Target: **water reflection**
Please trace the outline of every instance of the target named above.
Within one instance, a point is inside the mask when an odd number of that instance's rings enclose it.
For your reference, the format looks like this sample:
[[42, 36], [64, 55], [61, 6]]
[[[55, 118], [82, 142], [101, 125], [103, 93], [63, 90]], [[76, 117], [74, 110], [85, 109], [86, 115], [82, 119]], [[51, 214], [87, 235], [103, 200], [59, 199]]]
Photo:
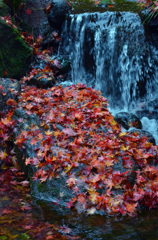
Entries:
[[158, 240], [158, 209], [154, 209], [150, 211], [145, 211], [137, 216], [137, 218], [123, 217], [110, 217], [97, 215], [87, 216], [83, 214], [77, 216], [76, 212], [70, 212], [64, 215], [62, 210], [58, 211], [56, 207], [49, 206], [46, 202], [39, 201], [37, 202], [43, 210], [43, 214], [45, 221], [62, 226], [65, 226], [71, 229], [71, 235], [78, 236], [82, 239], [93, 240], [134, 240]]

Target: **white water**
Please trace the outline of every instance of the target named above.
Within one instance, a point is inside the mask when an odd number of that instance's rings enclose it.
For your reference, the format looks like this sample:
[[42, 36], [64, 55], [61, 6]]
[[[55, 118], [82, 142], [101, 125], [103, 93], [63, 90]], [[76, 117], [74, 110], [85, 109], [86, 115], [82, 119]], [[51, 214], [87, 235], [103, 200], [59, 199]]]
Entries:
[[[82, 82], [101, 91], [104, 96], [107, 97], [113, 111], [127, 110], [134, 111], [138, 109], [142, 102], [147, 102], [152, 100], [157, 97], [158, 79], [158, 52], [153, 45], [152, 47], [148, 42], [145, 36], [145, 30], [140, 18], [137, 14], [129, 12], [107, 12], [103, 13], [86, 13], [75, 15], [70, 15], [70, 18], [66, 21], [61, 40], [59, 49], [59, 53], [68, 56], [71, 62], [72, 69], [70, 79], [73, 83]], [[144, 129], [154, 133], [155, 136], [158, 136], [157, 127], [157, 122], [155, 119], [146, 121], [142, 119]]]

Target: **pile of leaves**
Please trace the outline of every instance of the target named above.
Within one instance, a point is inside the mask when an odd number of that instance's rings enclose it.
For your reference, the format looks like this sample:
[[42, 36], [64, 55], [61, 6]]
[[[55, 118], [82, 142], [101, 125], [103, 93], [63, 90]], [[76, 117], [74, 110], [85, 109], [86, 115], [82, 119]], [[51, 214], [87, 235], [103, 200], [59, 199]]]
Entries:
[[18, 136], [15, 142], [19, 148], [23, 148], [26, 141], [29, 140], [35, 151], [36, 155], [32, 158], [28, 158], [24, 161], [26, 165], [35, 165], [37, 169], [35, 173], [34, 179], [39, 179], [43, 182], [62, 176], [66, 176], [67, 180], [67, 184], [76, 196], [67, 203], [68, 208], [75, 207], [79, 212], [83, 211], [92, 214], [98, 211], [110, 214], [124, 214], [133, 215], [144, 206], [150, 209], [158, 206], [158, 156], [157, 147], [148, 142], [146, 136], [142, 137], [136, 133], [124, 133], [111, 115], [107, 108], [107, 101], [99, 92], [81, 84], [63, 88], [59, 86], [48, 89], [39, 89], [24, 84], [19, 99], [19, 103], [28, 115], [38, 115], [44, 132], [40, 131], [39, 126], [32, 126], [31, 130], [24, 130]]

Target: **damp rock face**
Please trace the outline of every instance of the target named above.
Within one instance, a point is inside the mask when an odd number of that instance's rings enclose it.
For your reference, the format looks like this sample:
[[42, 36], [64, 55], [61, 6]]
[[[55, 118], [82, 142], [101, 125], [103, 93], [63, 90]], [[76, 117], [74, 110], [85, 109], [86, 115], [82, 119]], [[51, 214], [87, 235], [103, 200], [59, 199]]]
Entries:
[[52, 0], [51, 2], [51, 6], [50, 13], [48, 15], [48, 19], [51, 26], [51, 27], [61, 30], [61, 28], [70, 9], [70, 8], [66, 1], [64, 0]]
[[115, 115], [115, 120], [123, 127], [127, 130], [132, 127], [134, 127], [140, 129], [142, 128], [142, 124], [138, 117], [134, 114], [126, 112], [120, 112]]
[[13, 106], [15, 101], [17, 101], [18, 95], [20, 90], [20, 86], [19, 81], [15, 80], [16, 79], [4, 78], [0, 78], [0, 112], [2, 116], [8, 112]]
[[32, 59], [32, 50], [24, 41], [21, 37], [18, 31], [13, 27], [1, 19], [0, 20], [0, 40], [1, 38], [0, 45], [0, 77], [10, 77], [14, 78], [19, 79], [25, 74], [28, 69]]
[[18, 12], [18, 17], [22, 20], [19, 22], [21, 29], [22, 27], [23, 31], [29, 32], [31, 34], [36, 38], [40, 35], [42, 37], [44, 37], [46, 33], [50, 31], [50, 27], [48, 21], [47, 14], [45, 10], [48, 4], [46, 0], [33, 0], [35, 1], [30, 0], [26, 0], [24, 6], [19, 9]]

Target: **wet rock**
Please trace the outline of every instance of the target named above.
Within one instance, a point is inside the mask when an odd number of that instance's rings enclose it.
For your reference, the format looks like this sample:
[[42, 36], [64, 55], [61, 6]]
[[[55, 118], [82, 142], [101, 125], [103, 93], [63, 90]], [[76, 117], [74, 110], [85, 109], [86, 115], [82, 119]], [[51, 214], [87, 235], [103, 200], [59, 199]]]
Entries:
[[127, 130], [131, 127], [134, 127], [140, 129], [142, 128], [142, 124], [138, 117], [134, 114], [126, 112], [120, 112], [116, 114], [115, 117], [115, 121], [117, 122], [123, 127]]
[[[87, 165], [82, 162], [78, 162], [72, 167], [71, 172], [72, 177], [70, 180], [66, 170], [62, 168], [56, 171], [60, 174], [55, 173], [50, 180], [45, 178], [44, 171], [41, 172], [41, 178], [42, 182], [40, 182], [38, 176], [36, 179], [36, 171], [38, 171], [35, 165], [41, 164], [45, 163], [49, 153], [56, 157], [62, 150], [62, 157], [66, 156], [68, 149], [67, 147], [60, 146], [60, 143], [55, 143], [56, 139], [54, 135], [54, 128], [62, 133], [65, 129], [65, 126], [61, 123], [57, 121], [58, 117], [52, 123], [43, 124], [42, 118], [48, 119], [52, 116], [49, 113], [49, 106], [45, 113], [41, 116], [40, 110], [42, 107], [39, 103], [44, 100], [35, 95], [33, 99], [29, 94], [30, 98], [27, 103], [19, 101], [17, 108], [14, 113], [14, 119], [17, 124], [14, 133], [15, 150], [18, 161], [21, 168], [30, 179], [32, 195], [39, 199], [41, 199], [59, 204], [60, 207], [66, 207], [69, 200], [75, 196], [75, 192], [70, 188], [68, 186], [67, 182], [75, 179], [78, 183], [78, 192], [83, 192], [88, 195], [86, 187], [79, 177], [79, 174], [89, 174]], [[129, 183], [133, 186], [135, 182], [136, 174], [134, 174], [138, 167], [133, 159], [128, 159], [128, 164], [123, 161], [121, 157], [118, 157], [118, 162], [115, 163], [113, 167], [113, 175], [121, 174], [128, 172], [127, 174]], [[60, 98], [59, 93], [59, 87], [58, 90], [54, 96], [54, 109], [59, 105], [55, 103]], [[53, 89], [42, 91], [46, 95], [43, 97], [47, 100], [48, 96], [52, 96]], [[66, 140], [71, 143], [74, 140], [75, 134], [72, 129], [72, 134], [70, 131], [70, 137]], [[114, 195], [120, 194], [122, 190], [116, 188], [110, 189]], [[45, 170], [49, 170], [53, 175], [53, 165], [48, 163], [45, 168]], [[98, 175], [98, 169], [93, 166], [91, 174], [94, 177]], [[99, 194], [105, 193], [105, 186], [97, 188]], [[100, 130], [96, 129], [101, 135], [105, 130], [101, 128]], [[36, 92], [38, 88], [32, 87], [33, 91]], [[81, 211], [79, 205], [76, 206], [79, 212]], [[78, 90], [83, 92], [82, 86]], [[26, 90], [22, 88], [22, 94]], [[34, 108], [33, 112], [28, 111]], [[106, 130], [104, 134], [108, 134]], [[29, 161], [33, 161], [31, 165]], [[58, 202], [59, 198], [61, 202]], [[88, 142], [88, 135], [87, 140]]]
[[60, 37], [59, 38], [59, 33], [58, 31], [50, 30], [48, 31], [44, 34], [44, 36], [41, 46], [44, 49], [48, 48], [53, 47], [53, 53], [58, 54], [58, 49]]
[[12, 108], [17, 100], [20, 89], [20, 85], [18, 81], [14, 79], [6, 78], [0, 78], [0, 115], [3, 116]]
[[147, 37], [151, 42], [152, 40], [152, 44], [157, 48], [158, 29], [158, 16], [156, 12], [151, 14], [151, 12], [152, 2], [150, 3], [151, 5], [147, 8], [149, 9], [146, 9], [142, 11], [141, 11], [140, 15], [142, 19], [142, 21], [144, 24], [145, 29]]
[[25, 31], [32, 34], [36, 39], [39, 35], [43, 37], [44, 37], [47, 32], [50, 31], [50, 27], [48, 21], [47, 14], [45, 10], [45, 9], [47, 5], [47, 1], [45, 0], [33, 0], [35, 1], [30, 0], [26, 0], [24, 4], [20, 7], [17, 14], [18, 14], [18, 19], [19, 17], [20, 21], [19, 23], [21, 28]]
[[40, 73], [36, 75], [27, 82], [28, 85], [33, 85], [39, 88], [49, 88], [55, 85], [55, 79], [51, 76], [44, 76], [44, 75], [42, 72], [40, 75]]
[[[34, 114], [30, 115], [26, 113], [26, 110], [25, 112], [20, 104], [19, 104], [14, 113], [14, 114], [13, 118], [16, 123], [16, 126], [14, 130], [13, 138], [16, 139], [19, 137], [23, 130], [24, 131], [29, 131], [30, 127], [33, 126], [33, 125], [38, 127], [39, 125], [39, 120], [38, 116]], [[26, 158], [33, 158], [35, 155], [34, 147], [30, 144], [30, 139], [26, 137], [27, 138], [23, 137], [23, 141], [20, 142], [22, 142], [21, 145], [18, 145], [18, 142], [15, 142], [15, 147], [14, 145], [16, 155], [21, 169], [29, 176], [33, 176], [33, 174], [35, 171], [35, 167], [32, 165], [27, 165], [25, 164], [25, 160]], [[34, 128], [35, 132], [37, 131]], [[23, 158], [25, 155], [25, 159], [24, 158]], [[38, 146], [40, 144], [39, 142]]]
[[[58, 75], [60, 74], [64, 74], [69, 72], [71, 70], [70, 61], [66, 59], [59, 57], [55, 57], [54, 59], [55, 61], [53, 65], [52, 66], [58, 70]], [[60, 64], [55, 64], [58, 63]]]
[[1, 38], [0, 45], [0, 77], [10, 77], [18, 79], [22, 77], [26, 72], [28, 69], [32, 59], [32, 50], [24, 41], [20, 36], [20, 35], [17, 30], [10, 25], [6, 24], [5, 21], [4, 21], [0, 19], [0, 40]]
[[147, 131], [140, 129], [135, 128], [131, 128], [128, 130], [132, 133], [137, 133], [141, 135], [142, 136], [146, 136], [148, 138], [148, 142], [153, 143], [155, 146], [155, 139], [152, 134]]
[[51, 6], [50, 13], [48, 15], [48, 19], [51, 26], [52, 27], [55, 29], [61, 30], [61, 28], [65, 20], [68, 13], [69, 13], [70, 7], [67, 3], [66, 0], [52, 0], [51, 2]]
[[[39, 134], [43, 133], [43, 137], [45, 131], [39, 118], [36, 114], [28, 114], [26, 111], [25, 112], [20, 102], [17, 108], [14, 113], [14, 120], [17, 122], [17, 126], [14, 132], [14, 139], [16, 139], [15, 144], [15, 151], [21, 170], [28, 176], [30, 180], [31, 190], [32, 195], [38, 199], [45, 200], [49, 202], [53, 202], [57, 203], [60, 198], [60, 207], [66, 207], [66, 202], [68, 202], [70, 198], [75, 197], [71, 189], [67, 186], [66, 182], [68, 178], [64, 175], [56, 178], [52, 178], [50, 182], [49, 180], [41, 182], [37, 179], [35, 180], [31, 177], [35, 177], [37, 168], [32, 164], [26, 164], [26, 159], [30, 158], [36, 161], [37, 155], [38, 150], [41, 148], [42, 140], [38, 140], [36, 145], [31, 145], [31, 139], [32, 139]], [[21, 138], [19, 138], [20, 134], [24, 138], [20, 145], [17, 140]], [[31, 128], [31, 134], [25, 137], [23, 133], [30, 132]], [[48, 141], [50, 141], [50, 137], [48, 135]], [[55, 154], [55, 145], [53, 148]], [[22, 118], [22, 121], [17, 121]], [[44, 161], [44, 159], [40, 162]], [[52, 138], [53, 141], [53, 135]], [[49, 169], [49, 163], [48, 166]]]
[[[34, 75], [31, 79], [27, 80], [27, 84], [29, 85], [33, 85], [39, 88], [49, 88], [60, 82], [65, 80], [70, 71], [71, 67], [70, 66], [70, 62], [67, 60], [60, 57], [56, 57], [55, 55], [51, 56], [48, 56], [46, 60], [43, 60], [36, 58], [32, 66], [33, 68], [37, 69], [38, 73]], [[47, 65], [49, 66], [49, 70], [47, 69]]]
[[137, 112], [136, 113], [139, 118], [146, 117], [148, 117], [150, 119], [157, 119], [158, 121], [158, 98], [155, 99], [147, 103], [144, 103], [141, 108], [142, 109], [137, 110]]

